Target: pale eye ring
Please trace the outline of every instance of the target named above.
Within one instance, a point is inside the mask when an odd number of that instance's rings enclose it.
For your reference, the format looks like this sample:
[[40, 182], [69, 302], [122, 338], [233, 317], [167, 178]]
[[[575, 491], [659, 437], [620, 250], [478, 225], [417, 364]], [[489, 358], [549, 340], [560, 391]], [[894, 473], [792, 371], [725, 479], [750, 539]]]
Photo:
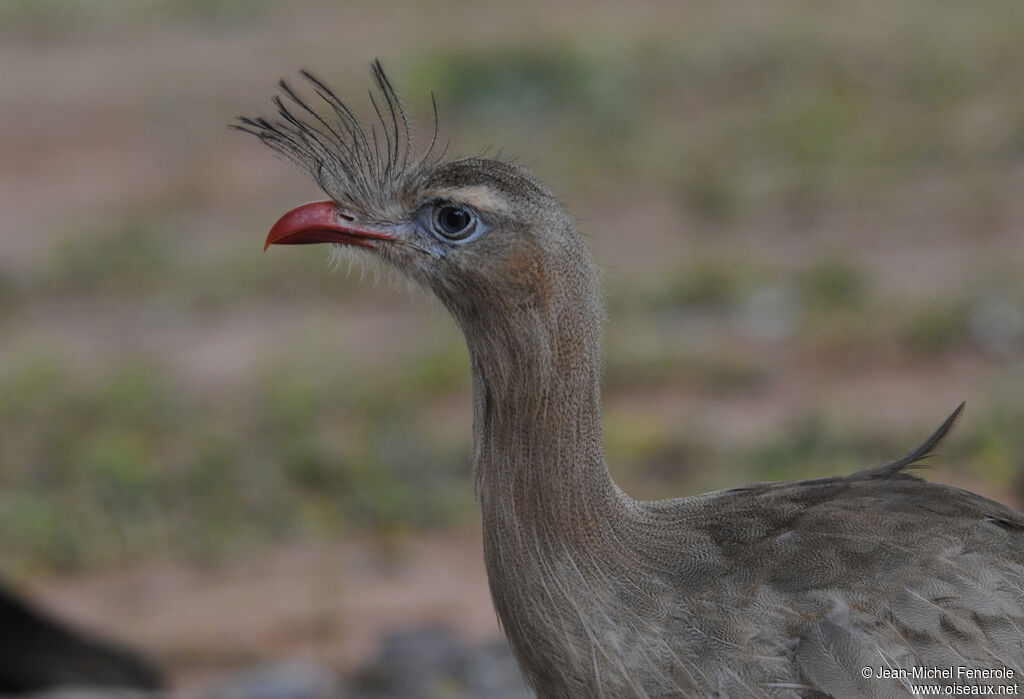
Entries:
[[478, 224], [476, 213], [467, 208], [451, 204], [441, 204], [434, 208], [431, 223], [435, 232], [448, 240], [459, 241], [467, 239], [476, 231]]

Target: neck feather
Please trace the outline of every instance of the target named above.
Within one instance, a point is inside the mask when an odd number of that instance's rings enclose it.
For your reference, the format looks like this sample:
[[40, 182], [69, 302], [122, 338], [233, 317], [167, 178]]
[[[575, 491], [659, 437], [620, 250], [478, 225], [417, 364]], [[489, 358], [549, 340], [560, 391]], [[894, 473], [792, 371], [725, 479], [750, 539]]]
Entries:
[[498, 616], [529, 682], [536, 688], [572, 685], [565, 669], [579, 664], [558, 639], [575, 639], [567, 645], [587, 649], [590, 615], [615, 606], [608, 573], [633, 546], [625, 543], [633, 502], [613, 483], [605, 461], [601, 434], [599, 316], [576, 313], [548, 322], [538, 315], [514, 332], [467, 334], [473, 375], [475, 478], [483, 516], [484, 552], [492, 597]]
[[477, 494], [480, 499], [486, 526], [507, 535], [510, 528], [543, 536], [544, 540], [568, 544], [577, 537], [592, 541], [594, 529], [615, 515], [624, 496], [611, 479], [604, 456], [601, 428], [600, 377], [600, 312], [576, 308], [571, 312], [548, 315], [524, 310], [525, 317], [505, 326], [503, 331], [467, 335], [472, 366], [474, 403], [474, 470]]
[[[600, 395], [602, 306], [596, 270], [581, 240], [567, 235], [569, 242], [561, 251], [506, 260], [503, 286], [483, 280], [462, 290], [440, 285], [436, 290], [460, 324], [469, 348], [473, 382], [475, 482], [483, 516], [484, 551], [493, 602], [517, 657], [533, 687], [569, 687], [579, 684], [566, 670], [580, 665], [572, 649], [587, 651], [595, 637], [594, 620], [614, 616], [620, 596], [615, 580], [630, 580], [642, 564], [636, 525], [643, 515], [637, 504], [618, 488], [609, 475], [602, 444]], [[512, 275], [521, 272], [522, 284]]]

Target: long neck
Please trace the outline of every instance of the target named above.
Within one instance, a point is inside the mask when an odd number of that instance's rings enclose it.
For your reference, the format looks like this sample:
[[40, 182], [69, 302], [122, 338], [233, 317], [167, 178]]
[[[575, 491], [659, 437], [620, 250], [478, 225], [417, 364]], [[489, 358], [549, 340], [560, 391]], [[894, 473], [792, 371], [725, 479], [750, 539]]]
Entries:
[[558, 317], [535, 315], [483, 333], [467, 333], [473, 374], [475, 478], [483, 515], [484, 553], [493, 600], [500, 619], [523, 670], [535, 688], [569, 686], [573, 681], [566, 672], [583, 661], [572, 649], [587, 649], [592, 632], [592, 619], [606, 615], [617, 595], [607, 586], [619, 576], [610, 573], [614, 567], [622, 570], [622, 552], [637, 548], [627, 542], [633, 502], [613, 482], [606, 466], [601, 435], [600, 392], [599, 312], [577, 308]]
[[474, 399], [474, 454], [476, 486], [486, 525], [543, 536], [548, 542], [592, 537], [594, 528], [616, 515], [621, 493], [610, 477], [605, 461], [601, 432], [599, 319], [578, 311], [551, 319], [536, 315], [487, 334], [487, 339], [469, 337]]

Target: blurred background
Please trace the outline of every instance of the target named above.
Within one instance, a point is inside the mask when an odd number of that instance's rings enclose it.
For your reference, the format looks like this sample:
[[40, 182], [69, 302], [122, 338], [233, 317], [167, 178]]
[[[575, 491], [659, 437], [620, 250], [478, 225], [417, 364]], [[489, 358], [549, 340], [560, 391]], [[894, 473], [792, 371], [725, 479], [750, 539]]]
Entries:
[[613, 474], [635, 497], [663, 498], [760, 481], [840, 474], [897, 457], [928, 434], [964, 399], [969, 408], [927, 475], [1020, 506], [1024, 484], [1024, 6], [1018, 2], [662, 2], [474, 3], [194, 0], [102, 1], [8, 0], [0, 6], [0, 575], [66, 618], [134, 644], [167, 665], [177, 687], [195, 687], [252, 664], [293, 657], [342, 676], [390, 682], [387, 655], [417, 643], [381, 643], [409, 629], [453, 628], [449, 644], [473, 647], [499, 637], [483, 572], [470, 478], [468, 361], [455, 326], [433, 301], [331, 269], [321, 247], [261, 250], [265, 234], [279, 214], [322, 193], [254, 139], [224, 127], [236, 114], [268, 114], [275, 81], [311, 67], [365, 116], [370, 60], [379, 56], [428, 139], [433, 91], [450, 155], [510, 155], [553, 186], [576, 216], [603, 268], [611, 319], [606, 335], [605, 438]]

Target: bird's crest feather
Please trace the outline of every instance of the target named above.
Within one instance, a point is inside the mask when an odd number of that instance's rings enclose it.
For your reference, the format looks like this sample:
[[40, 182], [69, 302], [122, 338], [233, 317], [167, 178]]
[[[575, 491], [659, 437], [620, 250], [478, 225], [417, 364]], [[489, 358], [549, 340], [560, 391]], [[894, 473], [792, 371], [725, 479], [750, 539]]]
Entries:
[[370, 92], [370, 101], [377, 119], [367, 125], [318, 77], [306, 69], [299, 72], [319, 101], [310, 101], [283, 79], [278, 84], [281, 94], [272, 98], [278, 113], [272, 118], [240, 116], [231, 127], [256, 136], [265, 144], [289, 160], [314, 179], [327, 195], [339, 204], [370, 215], [379, 209], [382, 198], [394, 197], [412, 172], [440, 157], [435, 151], [438, 134], [437, 108], [432, 96], [434, 120], [433, 133], [428, 148], [420, 155], [414, 154], [413, 131], [408, 114], [379, 61], [374, 60], [372, 69], [376, 90]]

